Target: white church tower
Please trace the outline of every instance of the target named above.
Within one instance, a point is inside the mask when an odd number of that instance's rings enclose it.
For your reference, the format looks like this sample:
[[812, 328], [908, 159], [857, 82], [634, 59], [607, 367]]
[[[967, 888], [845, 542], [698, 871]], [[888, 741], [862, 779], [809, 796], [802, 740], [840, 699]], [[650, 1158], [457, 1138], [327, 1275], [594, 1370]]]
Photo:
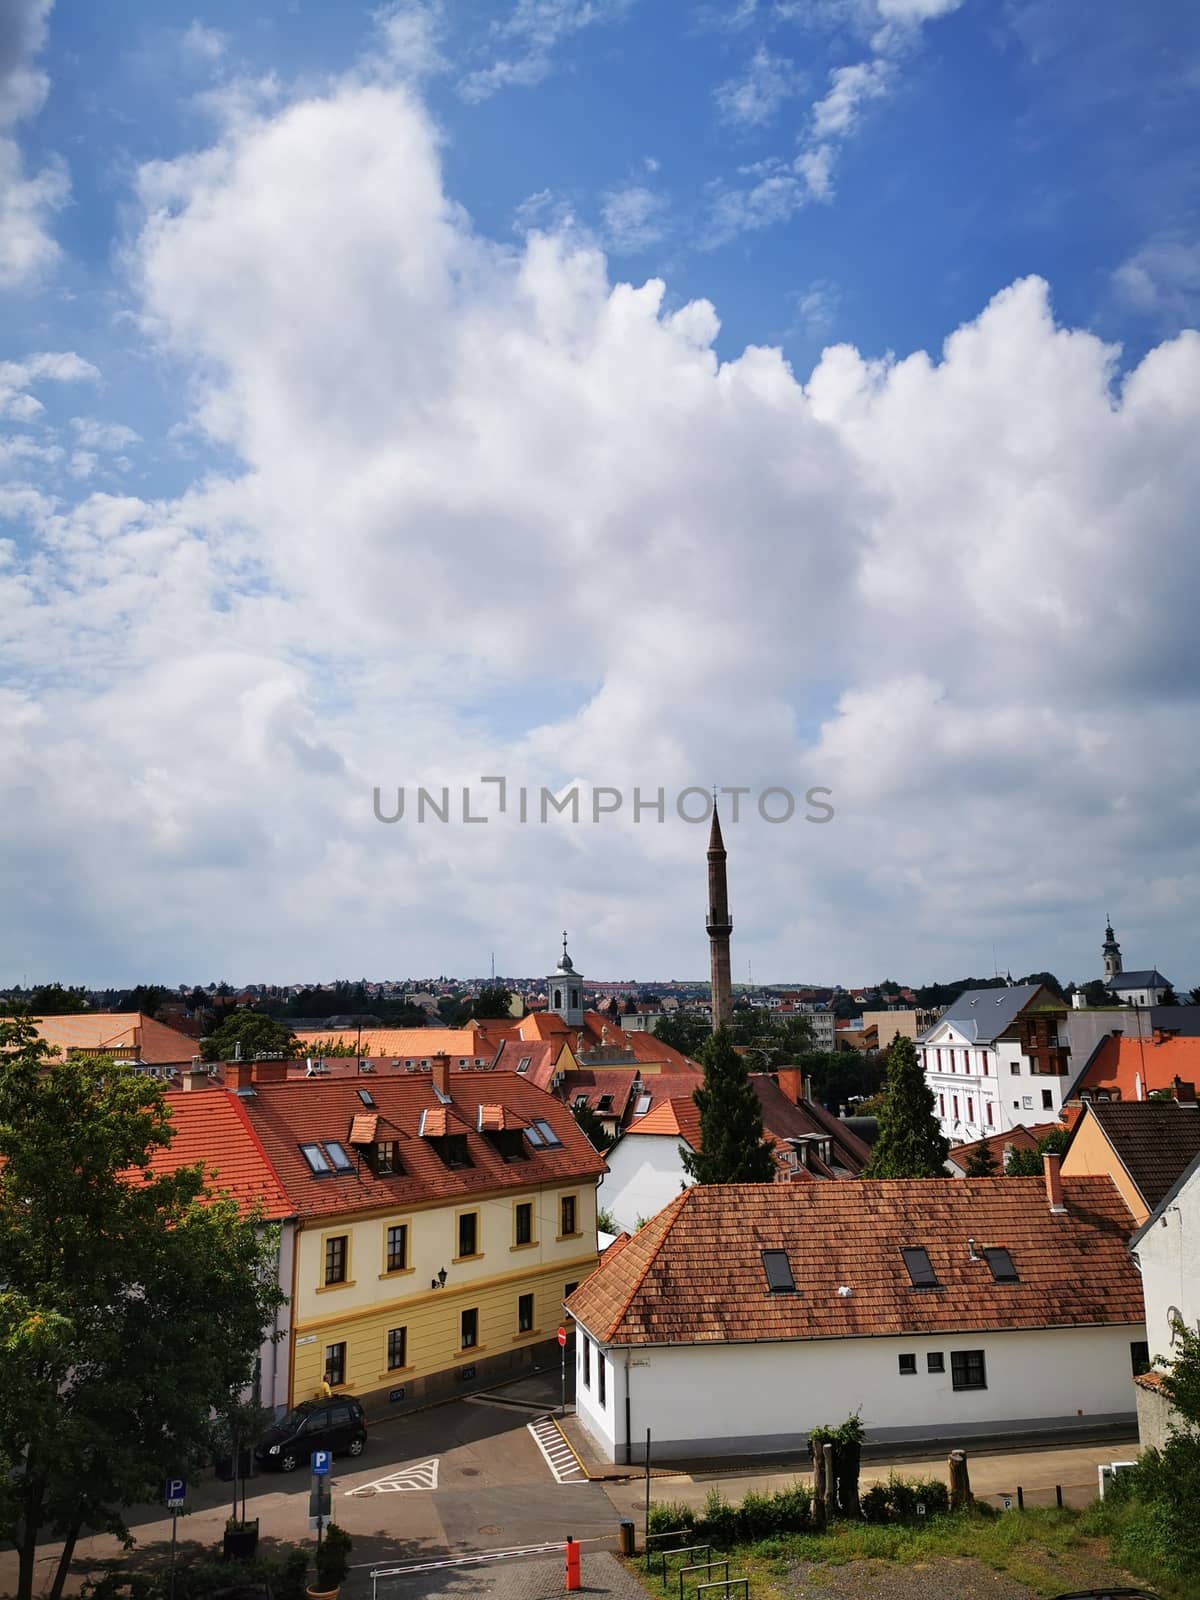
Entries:
[[571, 1027], [582, 1028], [584, 1020], [583, 997], [583, 981], [581, 975], [577, 973], [567, 950], [567, 932], [563, 932], [563, 952], [555, 970], [547, 979], [548, 1010], [560, 1015]]

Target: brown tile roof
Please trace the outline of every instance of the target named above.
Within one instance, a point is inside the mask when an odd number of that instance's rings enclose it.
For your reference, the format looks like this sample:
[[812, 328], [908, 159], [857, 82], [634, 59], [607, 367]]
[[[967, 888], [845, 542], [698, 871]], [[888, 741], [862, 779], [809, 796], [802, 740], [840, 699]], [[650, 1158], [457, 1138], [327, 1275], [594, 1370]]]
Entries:
[[[1134, 1223], [1109, 1178], [1063, 1178], [1066, 1213], [1051, 1215], [1042, 1178], [787, 1183], [690, 1187], [595, 1271], [566, 1302], [571, 1313], [601, 1344], [713, 1343], [1110, 1324], [1140, 1324], [1144, 1319], [1140, 1277], [1125, 1248]], [[765, 1249], [786, 1249], [799, 1293], [768, 1294], [760, 1252]], [[1021, 1280], [1015, 1284], [996, 1284], [985, 1261], [969, 1259], [968, 1238], [978, 1246], [1008, 1247]], [[904, 1247], [926, 1248], [941, 1288], [913, 1289], [900, 1251]]]
[[216, 1172], [206, 1180], [214, 1193], [226, 1193], [238, 1202], [244, 1215], [260, 1200], [266, 1218], [275, 1220], [292, 1214], [294, 1210], [238, 1099], [222, 1092], [168, 1091], [165, 1098], [175, 1132], [171, 1145], [154, 1149], [149, 1168], [156, 1177], [202, 1161], [207, 1172]]
[[974, 1153], [985, 1146], [991, 1148], [998, 1174], [1004, 1166], [1004, 1154], [1006, 1147], [1011, 1146], [1015, 1149], [1036, 1150], [1042, 1138], [1059, 1128], [1059, 1124], [1051, 1122], [1027, 1127], [1020, 1125], [1006, 1132], [997, 1133], [980, 1140], [953, 1146], [949, 1151], [948, 1160], [955, 1166], [964, 1171]]
[[529, 1126], [528, 1120], [501, 1104], [481, 1104], [478, 1109], [477, 1127], [480, 1132], [522, 1131]]
[[1125, 1101], [1117, 1103], [1091, 1103], [1084, 1114], [1096, 1120], [1149, 1210], [1154, 1211], [1184, 1171], [1200, 1153], [1200, 1109], [1194, 1104], [1182, 1106], [1173, 1101]]
[[[519, 1073], [527, 1081], [542, 1089], [549, 1089], [565, 1040], [531, 1041], [519, 1039], [502, 1041], [494, 1060], [495, 1070]], [[524, 1071], [520, 1072], [522, 1062], [527, 1062]]]
[[869, 1149], [856, 1135], [828, 1113], [806, 1101], [797, 1103], [788, 1098], [771, 1074], [750, 1074], [750, 1082], [760, 1103], [765, 1131], [777, 1141], [808, 1137], [827, 1138], [831, 1140], [833, 1164], [857, 1176], [869, 1158]]
[[76, 1050], [91, 1054], [114, 1053], [127, 1059], [136, 1058], [150, 1065], [189, 1065], [198, 1053], [197, 1041], [140, 1013], [83, 1013], [39, 1019], [34, 1023], [38, 1036], [67, 1055]]
[[[414, 1204], [557, 1180], [602, 1175], [606, 1165], [581, 1132], [568, 1110], [550, 1095], [512, 1074], [495, 1072], [484, 1077], [465, 1073], [449, 1075], [450, 1108], [438, 1102], [428, 1073], [371, 1079], [370, 1090], [389, 1136], [395, 1138], [402, 1173], [376, 1176], [363, 1161], [354, 1160], [354, 1172], [313, 1175], [300, 1151], [300, 1143], [349, 1142], [349, 1130], [362, 1109], [353, 1080], [319, 1079], [261, 1084], [240, 1102], [297, 1213], [323, 1215]], [[544, 1119], [560, 1139], [559, 1147], [523, 1145], [529, 1159], [508, 1162], [477, 1126], [480, 1104], [503, 1107], [506, 1114], [527, 1122]], [[418, 1136], [422, 1113], [426, 1113], [426, 1127], [447, 1125], [464, 1138], [472, 1166], [448, 1168], [439, 1155], [435, 1138]]]
[[593, 1052], [620, 1054], [630, 1068], [652, 1066], [665, 1070], [697, 1070], [694, 1061], [646, 1031], [621, 1029], [617, 1021], [595, 1011], [584, 1012], [582, 1026], [572, 1026], [556, 1013], [534, 1012], [522, 1019], [519, 1028], [520, 1037], [527, 1042], [553, 1040], [567, 1043], [581, 1066], [588, 1064], [581, 1058]]
[[1158, 1090], [1169, 1090], [1175, 1076], [1193, 1084], [1200, 1083], [1200, 1037], [1172, 1035], [1162, 1039], [1143, 1039], [1111, 1034], [1100, 1043], [1067, 1093], [1069, 1100], [1078, 1101], [1082, 1091], [1104, 1092], [1122, 1101], [1138, 1100], [1137, 1084], [1140, 1077], [1143, 1095]]

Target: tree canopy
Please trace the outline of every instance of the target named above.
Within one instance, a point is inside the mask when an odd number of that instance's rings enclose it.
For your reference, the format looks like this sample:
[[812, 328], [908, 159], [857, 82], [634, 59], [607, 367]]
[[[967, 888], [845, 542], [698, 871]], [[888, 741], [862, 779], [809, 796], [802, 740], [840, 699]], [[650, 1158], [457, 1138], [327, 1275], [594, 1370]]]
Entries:
[[572, 1108], [572, 1113], [576, 1122], [596, 1151], [603, 1152], [611, 1148], [616, 1142], [616, 1136], [609, 1133], [600, 1117], [586, 1104], [581, 1104]]
[[1010, 1152], [1004, 1171], [1007, 1176], [1040, 1176], [1044, 1169], [1043, 1155], [1047, 1153], [1063, 1153], [1070, 1136], [1067, 1129], [1053, 1129], [1039, 1141], [1036, 1149], [1015, 1148]]
[[897, 1037], [888, 1049], [884, 1078], [884, 1099], [878, 1115], [878, 1136], [863, 1176], [869, 1178], [901, 1179], [946, 1177], [945, 1163], [950, 1147], [935, 1115], [935, 1096], [927, 1082], [912, 1039]]
[[693, 1059], [711, 1035], [711, 1023], [700, 1014], [680, 1012], [673, 1015], [661, 1015], [654, 1028], [654, 1037]]
[[682, 1150], [684, 1168], [699, 1184], [768, 1182], [774, 1179], [774, 1165], [769, 1148], [764, 1144], [761, 1109], [743, 1061], [734, 1046], [729, 1029], [723, 1026], [710, 1036], [698, 1053], [705, 1070], [704, 1084], [692, 1094], [700, 1115], [701, 1149], [696, 1152]]
[[243, 1008], [231, 1012], [201, 1044], [201, 1053], [204, 1061], [224, 1061], [236, 1059], [240, 1044], [240, 1058], [248, 1061], [260, 1056], [297, 1057], [301, 1051], [301, 1043], [285, 1024], [256, 1011]]
[[971, 1154], [964, 1169], [964, 1176], [969, 1177], [991, 1177], [999, 1175], [1000, 1167], [991, 1143], [985, 1140], [979, 1143]]
[[276, 1281], [277, 1240], [225, 1199], [210, 1199], [199, 1166], [155, 1175], [149, 1167], [153, 1152], [171, 1142], [170, 1112], [157, 1082], [106, 1059], [54, 1059], [26, 1021], [0, 1020], [0, 1524], [0, 1535], [17, 1545], [20, 1600], [32, 1596], [36, 1542], [48, 1532], [66, 1541], [50, 1596], [59, 1597], [77, 1538], [84, 1527], [126, 1536], [122, 1509], [155, 1496], [163, 1478], [196, 1468], [207, 1458], [212, 1411], [225, 1409], [251, 1380], [265, 1330], [282, 1299]]
[[89, 992], [81, 988], [66, 988], [59, 982], [34, 987], [29, 996], [27, 1002], [29, 1014], [34, 1018], [87, 1012], [92, 1009]]

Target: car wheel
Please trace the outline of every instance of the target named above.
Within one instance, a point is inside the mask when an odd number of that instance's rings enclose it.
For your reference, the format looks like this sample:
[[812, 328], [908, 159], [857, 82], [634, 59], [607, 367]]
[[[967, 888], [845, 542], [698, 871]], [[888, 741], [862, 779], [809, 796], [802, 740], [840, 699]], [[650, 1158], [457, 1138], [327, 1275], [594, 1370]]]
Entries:
[[285, 1473], [289, 1473], [295, 1470], [299, 1464], [299, 1457], [297, 1453], [289, 1450], [284, 1452], [279, 1459], [279, 1470]]
[[351, 1440], [347, 1447], [349, 1456], [356, 1457], [361, 1455], [364, 1449], [366, 1440], [361, 1435]]

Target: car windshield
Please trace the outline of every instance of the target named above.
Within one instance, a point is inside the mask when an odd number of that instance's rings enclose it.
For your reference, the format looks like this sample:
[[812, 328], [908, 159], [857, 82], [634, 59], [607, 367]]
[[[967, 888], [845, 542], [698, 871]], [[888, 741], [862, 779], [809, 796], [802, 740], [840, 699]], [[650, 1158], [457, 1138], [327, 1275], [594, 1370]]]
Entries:
[[275, 1425], [279, 1428], [290, 1432], [300, 1427], [311, 1413], [303, 1408], [296, 1408], [290, 1412]]

